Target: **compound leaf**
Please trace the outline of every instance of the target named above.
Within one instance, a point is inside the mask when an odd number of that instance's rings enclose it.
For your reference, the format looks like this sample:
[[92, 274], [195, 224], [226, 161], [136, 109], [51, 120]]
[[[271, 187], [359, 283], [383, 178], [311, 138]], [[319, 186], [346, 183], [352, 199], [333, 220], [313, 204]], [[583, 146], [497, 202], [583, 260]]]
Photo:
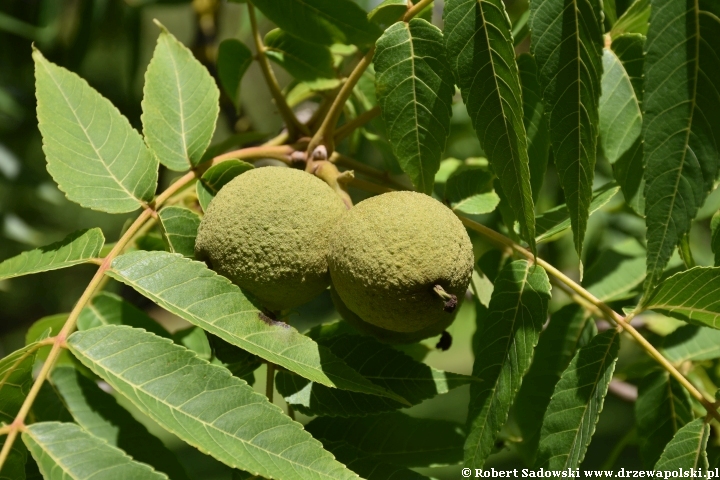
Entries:
[[182, 254], [184, 257], [193, 258], [194, 254], [195, 241], [200, 223], [200, 218], [198, 214], [187, 208], [174, 206], [170, 206], [161, 209], [158, 215], [164, 237], [170, 248], [170, 252]]
[[63, 268], [83, 263], [98, 257], [104, 244], [104, 237], [100, 227], [75, 232], [58, 242], [29, 251], [24, 252], [0, 263], [0, 280], [41, 272]]
[[574, 355], [585, 326], [588, 320], [583, 308], [576, 304], [571, 304], [562, 308], [551, 316], [549, 324], [540, 335], [531, 366], [524, 378], [513, 407], [515, 418], [522, 436], [522, 442], [516, 445], [528, 464], [532, 464], [538, 447], [543, 417], [551, 399], [555, 386]]
[[144, 329], [159, 336], [170, 338], [169, 332], [145, 313], [130, 303], [126, 301], [117, 295], [106, 291], [101, 291], [93, 297], [89, 304], [81, 311], [77, 322], [79, 330], [85, 330], [99, 326], [106, 325], [126, 325]]
[[646, 170], [647, 275], [644, 294], [648, 295], [659, 281], [668, 262], [681, 237], [689, 231], [692, 220], [712, 187], [720, 165], [720, 93], [714, 79], [720, 75], [720, 4], [711, 0], [688, 2], [681, 0], [651, 0], [651, 18], [645, 50], [645, 83], [643, 135]]
[[512, 403], [520, 387], [522, 378], [529, 368], [532, 360], [533, 351], [547, 317], [547, 303], [550, 298], [551, 286], [544, 270], [524, 260], [519, 260], [504, 265], [494, 282], [494, 288], [488, 309], [483, 308], [476, 302], [477, 311], [486, 313], [478, 315], [478, 327], [472, 343], [475, 356], [473, 376], [480, 378], [481, 382], [471, 384], [468, 420], [469, 433], [465, 445], [464, 464], [471, 468], [481, 468], [494, 447], [497, 434], [505, 423]]
[[490, 161], [505, 195], [508, 200], [519, 223], [523, 237], [529, 242], [531, 249], [535, 250], [534, 210], [529, 168], [528, 149], [523, 116], [522, 93], [513, 44], [510, 23], [501, 0], [447, 0], [444, 11], [444, 34], [449, 61], [479, 140]]
[[556, 386], [543, 420], [537, 459], [535, 465], [550, 470], [561, 470], [567, 468], [577, 468], [583, 460], [603, 406], [604, 400], [617, 360], [619, 348], [619, 333], [612, 329], [597, 335], [586, 345], [579, 349], [562, 375]]
[[321, 78], [335, 78], [336, 74], [333, 64], [333, 57], [328, 47], [307, 42], [297, 37], [292, 36], [280, 29], [274, 29], [267, 33], [264, 42], [267, 48], [266, 55], [272, 60], [282, 67], [295, 78], [302, 81], [311, 81]]
[[132, 415], [119, 405], [113, 396], [103, 391], [95, 382], [84, 376], [73, 367], [57, 367], [51, 372], [50, 380], [63, 400], [64, 404], [76, 422], [87, 432], [122, 450], [136, 460], [150, 465], [157, 470], [166, 474], [173, 479], [189, 479], [175, 455], [168, 450], [159, 439], [148, 432], [146, 427], [134, 419]]
[[35, 459], [44, 478], [49, 479], [65, 479], [80, 480], [100, 475], [104, 478], [129, 478], [143, 480], [168, 479], [166, 475], [155, 471], [148, 465], [134, 461], [121, 450], [88, 433], [73, 423], [43, 422], [29, 425], [22, 434], [23, 440]]
[[342, 418], [320, 417], [315, 419], [306, 425], [306, 430], [325, 444], [343, 441], [366, 455], [372, 456], [378, 462], [387, 463], [407, 467], [422, 467], [434, 465], [451, 465], [459, 463], [462, 459], [462, 447], [464, 439], [459, 425], [449, 421], [411, 417], [399, 412], [393, 412], [367, 417]]
[[161, 30], [154, 53], [146, 72], [145, 79], [144, 96], [142, 102], [142, 117], [143, 131], [148, 144], [163, 165], [172, 170], [185, 171], [199, 163], [212, 138], [219, 112], [219, 90], [206, 68], [193, 56], [192, 52], [181, 43], [159, 23]]
[[603, 39], [601, 25], [601, 0], [531, 0], [531, 50], [538, 65], [538, 79], [543, 91], [545, 110], [549, 120], [550, 136], [554, 160], [569, 212], [576, 251], [580, 257], [593, 195], [592, 186], [595, 166], [598, 131], [598, 105], [601, 87]]
[[670, 276], [657, 286], [642, 304], [642, 309], [649, 309], [687, 322], [716, 328], [720, 328], [720, 267], [696, 267]]
[[681, 428], [667, 445], [660, 458], [653, 468], [657, 471], [673, 471], [677, 470], [696, 471], [699, 469], [704, 472], [708, 471], [709, 466], [706, 449], [710, 432], [710, 428], [703, 418], [698, 418]]
[[381, 34], [380, 28], [368, 20], [366, 12], [351, 0], [253, 0], [252, 4], [280, 28], [292, 35], [308, 42], [324, 45], [330, 45], [334, 43], [354, 44], [360, 46], [367, 46], [373, 43]]
[[639, 448], [642, 461], [644, 466], [650, 468], [658, 461], [666, 445], [680, 429], [693, 419], [691, 400], [686, 390], [673, 378], [665, 370], [653, 372], [642, 379], [638, 389], [638, 396], [635, 406], [635, 411], [637, 431], [640, 442]]
[[[570, 212], [566, 203], [545, 212], [536, 218], [537, 232], [536, 242], [540, 243], [565, 230], [571, 226]], [[593, 196], [589, 210], [589, 215], [591, 215], [608, 203], [621, 188], [612, 181], [593, 192]]]
[[447, 63], [441, 30], [422, 19], [413, 19], [409, 23], [399, 22], [388, 28], [378, 40], [374, 57], [376, 94], [391, 145], [401, 167], [408, 175], [418, 191], [431, 194], [433, 190], [434, 176], [438, 170], [449, 132], [452, 98], [454, 91], [451, 72]]
[[196, 190], [199, 202], [203, 211], [206, 211], [210, 202], [222, 187], [237, 176], [249, 170], [254, 168], [252, 164], [236, 159], [230, 159], [213, 166], [203, 173], [196, 185]]
[[[472, 377], [438, 370], [416, 361], [405, 354], [368, 336], [340, 334], [327, 337], [321, 337], [316, 340], [318, 344], [327, 348], [366, 378], [378, 385], [396, 393], [414, 405], [472, 381]], [[400, 409], [405, 406], [399, 402], [381, 397], [335, 389], [311, 382], [292, 373], [280, 371], [276, 378], [276, 385], [279, 393], [300, 412], [309, 415], [352, 416], [373, 414]]]
[[117, 257], [108, 273], [112, 277], [129, 285], [167, 310], [236, 346], [309, 379], [327, 386], [389, 397], [407, 404], [405, 400], [364, 378], [327, 349], [322, 347], [287, 324], [271, 320], [250, 302], [238, 287], [225, 278], [208, 269], [205, 264], [187, 259], [179, 255], [165, 252], [148, 252], [136, 251]]
[[69, 349], [87, 366], [152, 419], [187, 442], [210, 454], [227, 465], [270, 478], [305, 479], [335, 479], [358, 478], [322, 449], [321, 445], [277, 407], [223, 367], [210, 364], [183, 347], [175, 345], [170, 341], [142, 331], [123, 326], [105, 326], [72, 334], [68, 339]]
[[217, 61], [218, 78], [223, 89], [233, 103], [237, 110], [240, 105], [240, 96], [239, 91], [242, 79], [253, 60], [253, 55], [249, 48], [243, 43], [236, 39], [227, 39], [219, 43]]
[[157, 160], [146, 146], [142, 138], [130, 125], [127, 119], [109, 102], [77, 75], [46, 60], [37, 49], [32, 53], [35, 64], [37, 108], [39, 126], [43, 139], [43, 148], [48, 164], [47, 169], [67, 198], [85, 207], [110, 213], [124, 213], [133, 211], [152, 200], [157, 186]]
[[662, 349], [664, 356], [673, 363], [678, 364], [688, 361], [699, 361], [720, 358], [720, 331], [706, 327], [701, 327], [694, 325], [685, 325], [678, 328], [664, 338]]

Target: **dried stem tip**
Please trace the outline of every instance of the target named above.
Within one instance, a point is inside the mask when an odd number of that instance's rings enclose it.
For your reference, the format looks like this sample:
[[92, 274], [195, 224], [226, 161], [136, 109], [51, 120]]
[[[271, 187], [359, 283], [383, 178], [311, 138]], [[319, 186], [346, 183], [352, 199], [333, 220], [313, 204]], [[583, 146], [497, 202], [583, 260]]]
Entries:
[[440, 298], [444, 300], [444, 311], [451, 313], [455, 310], [458, 304], [457, 296], [448, 293], [439, 285], [434, 285], [433, 290]]

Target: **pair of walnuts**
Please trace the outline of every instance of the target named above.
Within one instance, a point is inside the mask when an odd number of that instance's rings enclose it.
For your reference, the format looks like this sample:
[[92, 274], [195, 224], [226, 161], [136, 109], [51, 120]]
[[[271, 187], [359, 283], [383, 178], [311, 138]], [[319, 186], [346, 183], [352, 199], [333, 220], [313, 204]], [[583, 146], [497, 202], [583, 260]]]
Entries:
[[471, 242], [462, 224], [446, 206], [426, 195], [413, 192], [391, 192], [367, 199], [348, 211], [338, 195], [323, 181], [303, 171], [281, 167], [262, 167], [243, 173], [223, 187], [211, 203], [199, 227], [196, 244], [196, 258], [208, 261], [214, 270], [230, 279], [270, 311], [276, 312], [304, 304], [332, 284], [331, 295], [338, 311], [344, 319], [357, 329], [390, 343], [409, 343], [441, 333], [453, 320], [455, 315], [453, 302], [463, 298], [471, 277], [474, 262]]

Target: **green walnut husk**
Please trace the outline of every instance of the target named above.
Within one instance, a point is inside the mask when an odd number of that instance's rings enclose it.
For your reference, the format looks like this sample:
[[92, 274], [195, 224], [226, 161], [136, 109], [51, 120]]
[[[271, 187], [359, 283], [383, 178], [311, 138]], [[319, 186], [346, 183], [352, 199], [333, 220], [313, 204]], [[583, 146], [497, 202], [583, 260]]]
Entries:
[[196, 245], [196, 258], [209, 262], [212, 268], [248, 292], [269, 311], [279, 311], [304, 304], [327, 288], [329, 284], [327, 257], [329, 252], [329, 233], [338, 220], [347, 210], [339, 196], [323, 181], [303, 171], [282, 167], [262, 167], [243, 173], [224, 186], [210, 204], [198, 230]]
[[433, 337], [440, 334], [451, 324], [454, 319], [454, 315], [447, 315], [445, 319], [424, 329], [414, 332], [398, 332], [382, 328], [364, 321], [356, 314], [349, 309], [340, 298], [334, 288], [330, 288], [331, 296], [335, 308], [344, 321], [360, 333], [371, 336], [384, 343], [393, 344], [404, 344], [415, 343], [427, 338]]
[[373, 197], [360, 203], [341, 218], [331, 239], [329, 264], [332, 282], [337, 294], [347, 308], [365, 322], [389, 331], [407, 333], [433, 330], [435, 326], [442, 326], [438, 333], [453, 321], [457, 309], [447, 309], [447, 301], [436, 293], [435, 287], [440, 286], [447, 295], [455, 296], [459, 305], [465, 294], [471, 278], [474, 260], [471, 242], [460, 220], [443, 204], [426, 195], [413, 192], [392, 192]]

